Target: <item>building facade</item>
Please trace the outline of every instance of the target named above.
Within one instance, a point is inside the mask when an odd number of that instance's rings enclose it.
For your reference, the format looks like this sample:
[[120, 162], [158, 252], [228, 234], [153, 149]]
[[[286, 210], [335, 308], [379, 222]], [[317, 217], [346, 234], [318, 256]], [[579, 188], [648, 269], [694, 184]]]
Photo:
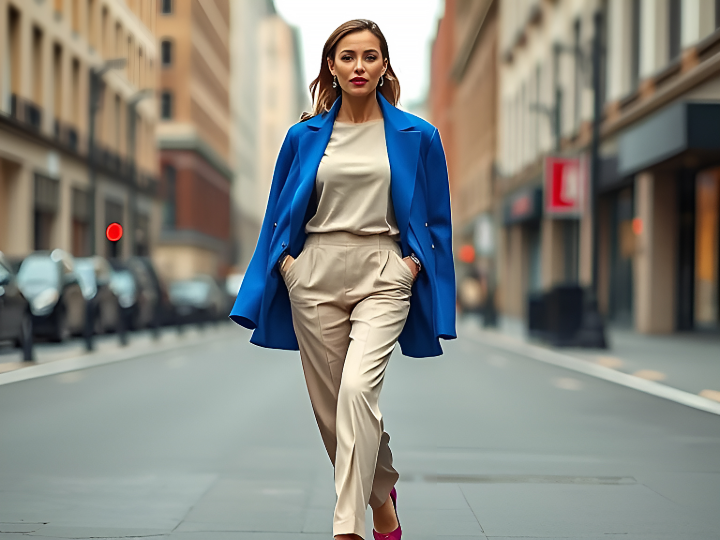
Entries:
[[[119, 2], [107, 0], [58, 0], [42, 2], [0, 0], [0, 199], [0, 249], [11, 256], [22, 257], [34, 250], [61, 248], [81, 257], [94, 253], [107, 256], [147, 254], [155, 244], [159, 229], [160, 207], [156, 197], [157, 161], [154, 140], [157, 112], [152, 95], [156, 87], [157, 67], [154, 0]], [[120, 222], [126, 229], [125, 237], [116, 246], [105, 239], [105, 227], [112, 222]], [[95, 107], [91, 107], [91, 78], [95, 83]]]
[[[459, 185], [460, 153], [469, 162], [481, 163], [480, 152], [466, 146], [473, 140], [480, 148], [481, 134], [462, 137], [456, 128], [450, 152], [456, 172], [452, 185], [458, 222], [489, 211], [494, 216], [497, 283], [496, 303], [506, 328], [526, 327], [531, 296], [557, 286], [578, 284], [587, 289], [593, 281], [593, 247], [597, 252], [597, 300], [609, 324], [647, 333], [719, 328], [720, 187], [720, 2], [713, 0], [494, 0], [497, 18], [485, 17], [477, 31], [481, 37], [496, 20], [496, 68], [485, 67], [484, 77], [497, 79], [496, 151], [490, 191], [484, 190], [480, 179], [470, 193]], [[596, 83], [601, 105], [598, 171], [594, 204], [583, 204], [580, 213], [562, 217], [549, 211], [545, 166], [549, 155], [578, 160], [581, 175], [588, 175]], [[461, 80], [455, 70], [455, 91], [448, 109], [472, 110], [459, 99]], [[599, 22], [601, 49], [594, 78], [592, 42]], [[445, 4], [454, 7], [455, 23], [472, 20], [457, 1]], [[492, 106], [479, 90], [469, 100], [479, 106]], [[484, 114], [476, 109], [467, 121], [485, 125]], [[597, 212], [598, 240], [593, 245], [592, 212]], [[467, 65], [481, 64], [481, 53], [469, 54]], [[460, 46], [452, 54], [455, 63], [465, 60]], [[479, 48], [493, 49], [489, 40]]]
[[160, 150], [161, 188], [164, 205], [161, 233], [153, 258], [161, 274], [168, 279], [186, 279], [200, 273], [218, 277], [225, 274], [230, 265], [231, 249], [231, 228], [230, 197], [234, 173], [230, 163], [231, 116], [230, 109], [230, 2], [226, 0], [161, 0], [157, 6], [157, 28], [160, 54], [159, 101], [160, 117], [157, 129], [157, 143]]

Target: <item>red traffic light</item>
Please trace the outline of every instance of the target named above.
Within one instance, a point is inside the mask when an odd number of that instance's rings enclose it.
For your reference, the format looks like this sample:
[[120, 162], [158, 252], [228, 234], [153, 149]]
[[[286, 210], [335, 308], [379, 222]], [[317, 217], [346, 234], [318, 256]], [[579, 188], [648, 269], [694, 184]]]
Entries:
[[123, 230], [122, 226], [118, 223], [112, 223], [107, 226], [106, 231], [106, 236], [109, 241], [115, 242], [119, 240], [123, 234]]

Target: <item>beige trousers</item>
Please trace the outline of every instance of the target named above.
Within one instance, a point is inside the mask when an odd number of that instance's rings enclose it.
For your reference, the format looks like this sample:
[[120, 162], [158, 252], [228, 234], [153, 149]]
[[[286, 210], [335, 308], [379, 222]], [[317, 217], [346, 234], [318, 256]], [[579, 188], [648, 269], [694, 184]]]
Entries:
[[298, 340], [302, 365], [314, 413], [328, 454], [335, 468], [335, 484], [337, 500], [333, 522], [333, 534], [356, 534], [365, 538], [365, 514], [368, 503], [375, 509], [385, 502], [399, 475], [393, 467], [388, 435], [385, 431], [378, 403], [387, 364], [408, 314], [413, 280], [412, 272], [402, 259], [399, 245], [386, 235], [360, 236], [345, 232], [310, 233], [300, 256], [286, 267], [283, 274], [290, 296], [294, 329]]

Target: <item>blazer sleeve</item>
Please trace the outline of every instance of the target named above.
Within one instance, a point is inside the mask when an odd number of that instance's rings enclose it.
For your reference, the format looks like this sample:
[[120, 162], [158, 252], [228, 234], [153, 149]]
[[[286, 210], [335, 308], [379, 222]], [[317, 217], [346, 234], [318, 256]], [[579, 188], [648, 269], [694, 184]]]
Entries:
[[243, 279], [242, 284], [229, 317], [236, 323], [249, 329], [253, 329], [257, 327], [262, 300], [266, 284], [270, 244], [278, 200], [287, 178], [293, 162], [296, 151], [291, 129], [287, 133], [279, 153], [275, 166], [267, 206], [256, 247]]
[[451, 339], [456, 337], [455, 321], [455, 304], [456, 300], [455, 275], [452, 248], [452, 227], [449, 182], [445, 155], [438, 130], [436, 128], [432, 135], [426, 159], [428, 200], [433, 202], [428, 207], [428, 223], [433, 241], [436, 266], [437, 290], [436, 304], [440, 308], [435, 310], [435, 321], [437, 334], [444, 339]]

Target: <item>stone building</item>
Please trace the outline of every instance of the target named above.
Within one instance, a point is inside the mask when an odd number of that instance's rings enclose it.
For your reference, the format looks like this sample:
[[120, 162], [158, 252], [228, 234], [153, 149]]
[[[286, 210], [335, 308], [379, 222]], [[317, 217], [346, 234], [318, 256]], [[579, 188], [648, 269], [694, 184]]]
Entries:
[[[149, 253], [158, 237], [160, 210], [156, 197], [157, 165], [154, 136], [157, 115], [154, 98], [158, 67], [155, 33], [155, 1], [65, 0], [34, 2], [19, 0], [0, 0], [0, 251], [19, 258], [34, 250], [62, 248], [78, 256], [96, 253], [107, 256]], [[104, 238], [105, 227], [114, 220], [126, 226], [126, 235], [116, 248]], [[88, 160], [90, 128], [90, 79], [97, 83], [92, 160]]]

